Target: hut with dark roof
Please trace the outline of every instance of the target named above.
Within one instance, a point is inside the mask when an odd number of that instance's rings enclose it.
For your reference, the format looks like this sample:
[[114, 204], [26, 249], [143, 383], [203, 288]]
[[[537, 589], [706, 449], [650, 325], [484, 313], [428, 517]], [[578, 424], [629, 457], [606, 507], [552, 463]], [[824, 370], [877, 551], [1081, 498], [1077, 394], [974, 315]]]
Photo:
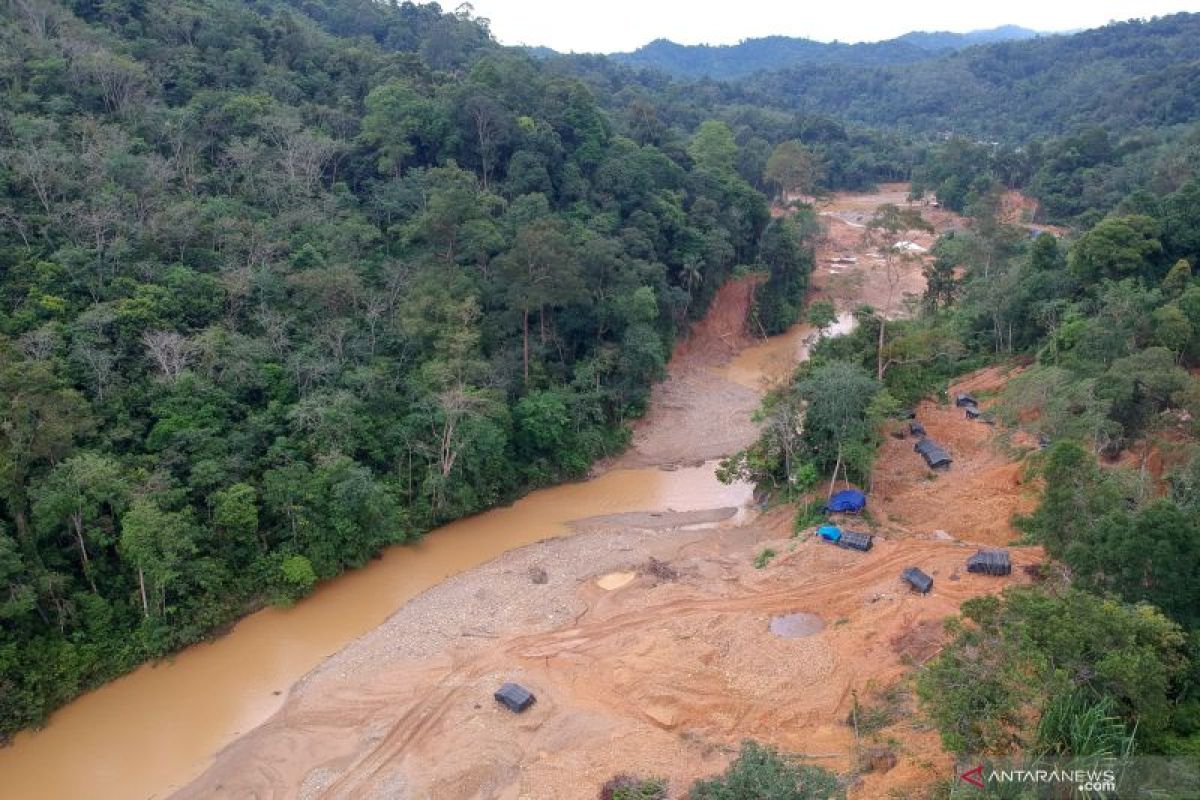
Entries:
[[933, 585], [933, 579], [917, 567], [909, 567], [904, 570], [901, 577], [905, 581], [910, 584], [913, 590], [926, 595], [931, 589]]
[[936, 469], [946, 469], [953, 462], [947, 451], [928, 438], [923, 438], [914, 445], [914, 451], [922, 455], [929, 467]]
[[1010, 556], [1007, 550], [987, 550], [981, 549], [975, 554], [969, 557], [967, 561], [967, 572], [997, 576], [1006, 576], [1011, 574], [1012, 568]]
[[855, 531], [842, 531], [840, 539], [838, 543], [842, 548], [852, 549], [864, 552], [869, 551], [873, 545], [873, 536], [869, 534]]
[[504, 683], [494, 694], [494, 699], [514, 713], [520, 713], [526, 710], [536, 702], [536, 698], [530, 691], [516, 683]]

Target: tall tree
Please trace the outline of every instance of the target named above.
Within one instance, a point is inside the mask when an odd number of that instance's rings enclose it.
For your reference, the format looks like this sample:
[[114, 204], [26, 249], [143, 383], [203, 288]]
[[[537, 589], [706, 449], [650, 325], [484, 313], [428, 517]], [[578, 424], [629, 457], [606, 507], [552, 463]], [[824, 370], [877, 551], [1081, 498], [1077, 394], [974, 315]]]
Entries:
[[38, 470], [63, 458], [70, 452], [76, 436], [87, 431], [93, 424], [87, 404], [83, 397], [51, 372], [46, 364], [21, 361], [4, 340], [0, 340], [0, 494], [15, 522], [18, 540], [25, 546], [33, 547], [28, 518], [27, 482]]
[[524, 381], [528, 384], [530, 376], [530, 317], [536, 310], [542, 341], [546, 342], [549, 311], [554, 308], [560, 308], [574, 301], [580, 296], [583, 287], [578, 258], [564, 226], [554, 219], [542, 219], [525, 226], [518, 231], [513, 248], [500, 260], [501, 270], [507, 281], [509, 304], [520, 313], [522, 337], [522, 360]]
[[738, 149], [733, 133], [726, 123], [716, 120], [705, 120], [699, 127], [688, 144], [688, 153], [699, 168], [721, 175], [730, 175], [734, 173]]
[[803, 143], [797, 140], [787, 140], [776, 145], [767, 162], [763, 176], [763, 180], [775, 189], [777, 198], [781, 202], [786, 202], [793, 195], [811, 194], [815, 189], [818, 177], [818, 166], [814, 156]]
[[194, 521], [187, 512], [164, 511], [155, 500], [145, 497], [134, 501], [131, 507], [121, 518], [121, 530], [119, 548], [123, 557], [136, 568], [140, 600], [144, 617], [165, 616], [168, 611], [167, 599], [169, 586], [180, 578], [189, 560], [196, 552]]
[[879, 311], [879, 327], [877, 343], [876, 379], [882, 381], [885, 373], [885, 350], [887, 321], [894, 312], [893, 303], [905, 271], [920, 261], [920, 257], [913, 247], [912, 236], [918, 232], [933, 233], [933, 226], [922, 217], [919, 210], [911, 208], [902, 208], [893, 204], [886, 204], [879, 207], [867, 224], [866, 238], [883, 256], [883, 265], [888, 288], [883, 307]]
[[93, 593], [97, 592], [94, 572], [90, 562], [89, 547], [107, 547], [112, 545], [117, 516], [123, 511], [128, 488], [121, 467], [112, 459], [90, 452], [84, 452], [58, 463], [40, 485], [33, 508], [34, 517], [42, 531], [65, 530], [77, 545], [83, 574], [91, 586]]
[[806, 403], [803, 422], [803, 440], [819, 466], [825, 468], [832, 466], [830, 493], [848, 455], [852, 455], [855, 467], [859, 474], [865, 473], [867, 465], [863, 455], [869, 451], [864, 446], [874, 441], [874, 421], [868, 412], [881, 386], [858, 366], [842, 361], [834, 361], [817, 368], [795, 385], [795, 393]]

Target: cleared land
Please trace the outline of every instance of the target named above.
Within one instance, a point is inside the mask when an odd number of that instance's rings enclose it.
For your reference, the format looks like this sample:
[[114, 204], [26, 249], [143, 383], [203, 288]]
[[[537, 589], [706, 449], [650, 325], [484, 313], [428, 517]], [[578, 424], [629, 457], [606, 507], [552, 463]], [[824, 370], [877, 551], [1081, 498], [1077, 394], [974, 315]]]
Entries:
[[[1006, 580], [968, 574], [964, 565], [976, 542], [1008, 541], [1015, 535], [1005, 521], [1027, 502], [1025, 491], [995, 477], [1019, 468], [994, 446], [988, 425], [961, 420], [962, 411], [927, 404], [918, 411], [931, 434], [945, 439], [957, 461], [953, 469], [931, 481], [908, 440], [889, 442], [883, 453], [870, 506], [879, 536], [869, 554], [842, 550], [812, 538], [791, 538], [790, 513], [716, 507], [674, 512], [621, 514], [577, 521], [577, 535], [526, 546], [443, 582], [400, 608], [388, 621], [326, 661], [293, 688], [281, 712], [233, 744], [180, 797], [594, 798], [599, 785], [618, 771], [665, 776], [678, 797], [693, 779], [722, 770], [743, 737], [770, 742], [840, 772], [859, 771], [850, 796], [870, 800], [890, 794], [915, 798], [950, 767], [933, 734], [914, 717], [903, 678], [939, 650], [943, 620], [966, 599], [1027, 579], [1023, 568], [1041, 560], [1037, 548], [1014, 549], [1014, 575]], [[737, 449], [755, 436], [749, 418], [759, 395], [723, 378], [719, 366], [749, 343], [735, 325], [749, 295], [735, 286], [722, 292], [709, 321], [674, 356], [670, 380], [655, 392], [650, 416], [638, 427], [631, 452], [607, 468], [637, 464], [670, 467]], [[511, 715], [492, 700], [492, 691], [509, 679], [527, 685], [539, 699], [523, 716]], [[824, 626], [810, 635], [788, 639], [769, 632], [771, 617], [796, 613], [814, 614]], [[918, 565], [936, 580], [930, 595], [913, 595], [898, 576], [909, 565]], [[848, 719], [855, 699], [874, 716], [860, 743]], [[844, 279], [870, 285], [872, 265], [860, 258]], [[827, 275], [818, 275], [817, 286], [845, 305], [857, 297], [830, 289]], [[766, 547], [778, 553], [762, 570], [752, 564]], [[978, 519], [967, 516], [976, 503], [988, 509]]]

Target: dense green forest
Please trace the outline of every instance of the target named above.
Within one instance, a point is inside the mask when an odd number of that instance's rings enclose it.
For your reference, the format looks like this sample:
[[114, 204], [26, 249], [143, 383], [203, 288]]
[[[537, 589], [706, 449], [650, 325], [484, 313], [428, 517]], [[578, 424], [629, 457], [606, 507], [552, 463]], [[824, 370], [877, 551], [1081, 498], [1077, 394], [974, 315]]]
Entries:
[[839, 66], [807, 65], [755, 75], [729, 87], [742, 102], [810, 113], [834, 113], [849, 121], [921, 132], [942, 131], [986, 139], [1017, 142], [1035, 135], [1063, 135], [1084, 124], [1103, 124], [1116, 133], [1195, 120], [1200, 112], [1200, 65], [1194, 43], [1200, 35], [1200, 14], [1180, 14], [1151, 20], [1120, 23], [1066, 37], [1052, 37], [979, 45], [935, 59], [902, 66], [854, 69]]
[[980, 194], [993, 182], [1024, 190], [1041, 201], [1038, 222], [1093, 224], [1138, 187], [1161, 193], [1178, 188], [1200, 160], [1200, 84], [1194, 40], [1200, 36], [1200, 14], [1180, 14], [1144, 22], [1121, 23], [1074, 35], [980, 45], [918, 63], [891, 67], [854, 68], [820, 63], [760, 73], [738, 81], [674, 80], [659, 70], [631, 68], [607, 57], [587, 56], [551, 57], [547, 67], [583, 79], [611, 112], [638, 125], [630, 133], [637, 139], [678, 128], [691, 130], [708, 118], [720, 119], [731, 127], [739, 144], [739, 172], [757, 188], [772, 148], [790, 139], [803, 143], [817, 160], [816, 189], [863, 189], [879, 182], [916, 179], [919, 189], [934, 190], [948, 207], [963, 211], [970, 193]]
[[796, 115], [833, 116], [844, 124], [885, 128], [890, 131], [927, 136], [954, 135], [1017, 146], [1039, 137], [1066, 136], [1087, 125], [1102, 125], [1114, 136], [1195, 121], [1200, 117], [1200, 64], [1194, 43], [1200, 35], [1200, 15], [1183, 13], [1151, 20], [1118, 23], [1072, 35], [982, 44], [912, 63], [889, 66], [854, 66], [823, 61], [761, 72], [725, 83], [710, 78], [674, 81], [660, 69], [634, 68], [599, 56], [561, 56], [549, 59], [551, 64], [586, 75], [600, 74], [610, 82], [620, 82], [613, 99], [620, 100], [620, 89], [626, 85], [693, 99], [694, 106], [744, 106]]
[[929, 147], [911, 173], [916, 196], [931, 191], [948, 208], [964, 212], [995, 186], [1019, 189], [1039, 201], [1036, 221], [1065, 224], [1078, 229], [1090, 227], [1114, 210], [1147, 211], [1153, 216], [1162, 216], [1166, 210], [1158, 205], [1162, 199], [1180, 190], [1200, 169], [1200, 126], [1193, 123], [1141, 132], [1118, 138], [1101, 126], [1087, 126], [1067, 136], [1036, 140], [1023, 147], [996, 146], [957, 138]]
[[[1033, 459], [1046, 484], [1041, 505], [1020, 527], [1055, 560], [1037, 586], [965, 606], [950, 647], [917, 678], [927, 711], [952, 751], [1079, 753], [1060, 721], [1079, 715], [1113, 720], [1103, 746], [1196, 753], [1200, 716], [1196, 586], [1200, 585], [1200, 461], [1192, 451], [1200, 417], [1200, 138], [1195, 14], [1111, 26], [1077, 36], [979, 46], [902, 67], [801, 67], [735, 82], [681, 81], [598, 57], [535, 57], [496, 45], [483, 21], [432, 6], [359, 0], [190, 0], [174, 3], [14, 0], [0, 9], [0, 740], [33, 723], [84, 689], [211, 634], [264, 603], [294, 601], [322, 581], [434, 526], [584, 472], [593, 461], [622, 447], [674, 342], [739, 267], [765, 273], [753, 310], [762, 331], [782, 331], [801, 313], [818, 225], [810, 209], [772, 222], [767, 199], [906, 180], [970, 217], [970, 226], [939, 241], [919, 315], [899, 322], [862, 307], [854, 334], [824, 341], [790, 387], [766, 400], [763, 439], [725, 469], [791, 493], [843, 469], [852, 480], [867, 475], [888, 418], [964, 370], [1001, 359], [1029, 365], [996, 402], [1002, 421], [1056, 442]], [[1169, 428], [1185, 440], [1164, 486], [1107, 464], [1112, 454]], [[1041, 219], [1070, 225], [1069, 236], [1031, 238], [1000, 215], [1004, 189], [1021, 188], [1041, 201]], [[881, 232], [916, 224], [896, 207], [870, 221]], [[748, 748], [726, 782], [776, 758]], [[986, 705], [955, 687], [986, 685]]]
[[763, 268], [790, 288], [793, 315], [803, 293], [807, 232], [788, 222], [770, 225], [766, 199], [735, 168], [739, 149], [726, 125], [630, 138], [631, 121], [602, 111], [586, 84], [493, 43], [485, 26], [465, 15], [407, 3], [196, 0], [172, 3], [27, 1], [4, 4], [0, 27], [0, 536], [0, 738], [33, 723], [81, 690], [212, 633], [261, 603], [292, 600], [333, 575], [447, 520], [510, 500], [529, 488], [582, 474], [593, 460], [624, 445], [628, 418], [639, 414], [677, 336], [739, 264], [755, 265], [765, 240]]

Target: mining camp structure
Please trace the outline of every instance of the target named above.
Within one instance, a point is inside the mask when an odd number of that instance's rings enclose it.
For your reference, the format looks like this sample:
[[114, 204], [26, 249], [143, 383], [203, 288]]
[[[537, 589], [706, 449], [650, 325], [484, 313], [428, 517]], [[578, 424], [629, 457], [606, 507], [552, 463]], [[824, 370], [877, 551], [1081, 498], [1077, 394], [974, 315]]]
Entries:
[[1011, 574], [1012, 568], [1010, 556], [1007, 550], [994, 550], [982, 549], [967, 559], [967, 572], [997, 576], [1006, 576]]
[[933, 579], [917, 567], [908, 567], [903, 572], [901, 576], [903, 580], [909, 584], [913, 590], [922, 594], [927, 594], [931, 589], [933, 585]]
[[929, 438], [923, 437], [914, 445], [914, 451], [920, 454], [925, 460], [928, 466], [934, 469], [946, 469], [952, 463], [952, 459], [946, 450], [938, 445]]
[[494, 699], [514, 713], [522, 713], [536, 702], [536, 697], [524, 687], [516, 683], [506, 682], [494, 694]]
[[858, 489], [846, 489], [837, 492], [831, 496], [825, 508], [826, 512], [843, 513], [860, 513], [866, 505], [866, 495]]
[[844, 530], [835, 525], [823, 525], [818, 528], [818, 536], [824, 541], [834, 544], [845, 549], [851, 549], [863, 552], [869, 551], [873, 545], [873, 536], [867, 533]]

